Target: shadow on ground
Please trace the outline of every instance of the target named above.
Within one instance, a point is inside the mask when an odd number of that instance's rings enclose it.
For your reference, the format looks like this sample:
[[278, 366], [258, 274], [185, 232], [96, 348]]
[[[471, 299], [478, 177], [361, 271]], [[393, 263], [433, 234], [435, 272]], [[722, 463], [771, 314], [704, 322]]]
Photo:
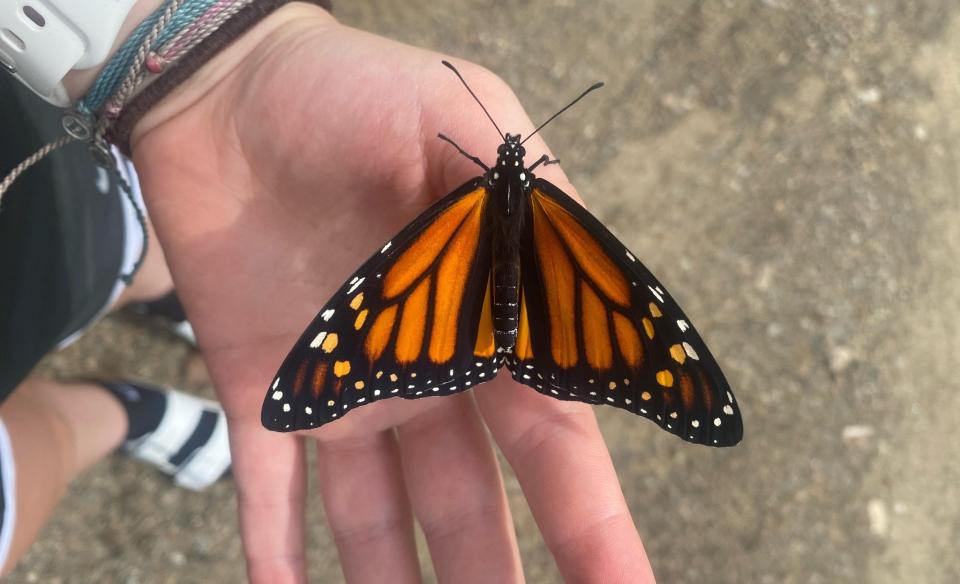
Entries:
[[[692, 447], [623, 412], [597, 409], [626, 493], [660, 582], [960, 582], [960, 465], [954, 433], [960, 422], [960, 393], [954, 365], [960, 346], [960, 194], [960, 10], [951, 0], [702, 2], [662, 0], [437, 3], [371, 0], [339, 3], [338, 14], [348, 24], [482, 63], [509, 81], [536, 121], [598, 78], [608, 87], [546, 130], [546, 137], [590, 207], [662, 278], [704, 334], [737, 391], [745, 415], [746, 441], [736, 449], [721, 451]], [[243, 570], [229, 483], [200, 495], [177, 491], [148, 469], [115, 456], [80, 478], [10, 582], [237, 582]], [[197, 359], [177, 341], [129, 318], [111, 318], [76, 346], [45, 363], [47, 373], [123, 373], [210, 392]], [[514, 480], [507, 479], [529, 582], [551, 582], [560, 579]], [[314, 508], [312, 574], [319, 583], [342, 579], [320, 511]]]

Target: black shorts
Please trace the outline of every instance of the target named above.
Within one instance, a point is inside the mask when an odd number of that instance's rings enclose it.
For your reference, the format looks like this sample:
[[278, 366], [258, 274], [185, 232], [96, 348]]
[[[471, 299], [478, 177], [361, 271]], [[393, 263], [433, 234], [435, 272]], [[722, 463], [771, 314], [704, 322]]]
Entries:
[[[0, 201], [0, 403], [15, 389], [43, 356], [98, 318], [117, 294], [117, 283], [125, 258], [125, 211], [122, 195], [113, 177], [93, 163], [84, 144], [74, 142], [60, 149], [24, 173]], [[60, 125], [61, 111], [33, 95], [10, 76], [0, 72], [0, 176], [5, 174], [42, 145], [65, 134]]]

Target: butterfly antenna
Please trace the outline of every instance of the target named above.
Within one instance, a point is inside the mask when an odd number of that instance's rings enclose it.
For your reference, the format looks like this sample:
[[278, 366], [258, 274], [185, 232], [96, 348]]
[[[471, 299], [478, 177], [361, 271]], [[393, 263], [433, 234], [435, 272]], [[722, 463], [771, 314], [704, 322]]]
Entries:
[[521, 142], [521, 145], [532, 137], [553, 120], [563, 113], [582, 99], [588, 94], [604, 86], [604, 82], [597, 82], [586, 90], [570, 103], [545, 121], [530, 134]]
[[491, 115], [484, 106], [477, 96], [469, 86], [461, 74], [450, 62], [443, 60], [442, 64], [452, 70], [457, 76], [470, 94], [480, 106], [497, 131], [503, 141], [507, 141], [503, 133], [498, 126]]

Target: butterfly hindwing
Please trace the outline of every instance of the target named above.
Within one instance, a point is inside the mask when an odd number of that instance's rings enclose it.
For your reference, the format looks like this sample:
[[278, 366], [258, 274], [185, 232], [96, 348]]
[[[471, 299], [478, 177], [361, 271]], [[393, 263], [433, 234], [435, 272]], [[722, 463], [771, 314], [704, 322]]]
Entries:
[[687, 441], [716, 446], [734, 445], [742, 438], [742, 424], [738, 407], [721, 370], [690, 321], [657, 279], [589, 212], [551, 183], [535, 178], [526, 211], [525, 236], [521, 246], [521, 314], [517, 345], [507, 363], [516, 380], [555, 398], [613, 405], [648, 418]]
[[490, 283], [489, 193], [480, 178], [470, 181], [428, 209], [373, 255], [336, 293], [307, 328], [281, 366], [264, 400], [261, 418], [266, 428], [280, 432], [314, 428], [341, 417], [354, 407], [391, 397], [417, 398], [460, 392], [493, 376], [496, 371], [490, 315]]

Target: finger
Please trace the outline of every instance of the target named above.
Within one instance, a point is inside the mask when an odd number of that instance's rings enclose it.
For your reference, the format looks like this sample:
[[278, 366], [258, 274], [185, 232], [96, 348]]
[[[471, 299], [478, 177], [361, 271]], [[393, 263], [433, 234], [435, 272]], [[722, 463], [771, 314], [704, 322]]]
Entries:
[[318, 442], [318, 468], [321, 490], [328, 521], [338, 549], [345, 578], [350, 582], [420, 582], [420, 572], [414, 536], [412, 517], [402, 476], [396, 437], [392, 429], [377, 433]]
[[266, 432], [254, 418], [243, 420], [229, 419], [233, 474], [236, 480], [241, 533], [250, 581], [254, 583], [306, 583], [304, 546], [305, 460], [302, 439], [295, 436]]
[[406, 482], [413, 508], [426, 537], [439, 582], [513, 582], [522, 580], [522, 570], [511, 517], [498, 464], [491, 444], [470, 394], [442, 398], [443, 404], [431, 409], [399, 427], [400, 449]]
[[516, 473], [537, 523], [566, 581], [635, 582], [653, 582], [652, 570], [622, 494], [614, 468], [590, 407], [580, 403], [555, 400], [502, 378], [474, 391], [478, 406], [493, 436]]

